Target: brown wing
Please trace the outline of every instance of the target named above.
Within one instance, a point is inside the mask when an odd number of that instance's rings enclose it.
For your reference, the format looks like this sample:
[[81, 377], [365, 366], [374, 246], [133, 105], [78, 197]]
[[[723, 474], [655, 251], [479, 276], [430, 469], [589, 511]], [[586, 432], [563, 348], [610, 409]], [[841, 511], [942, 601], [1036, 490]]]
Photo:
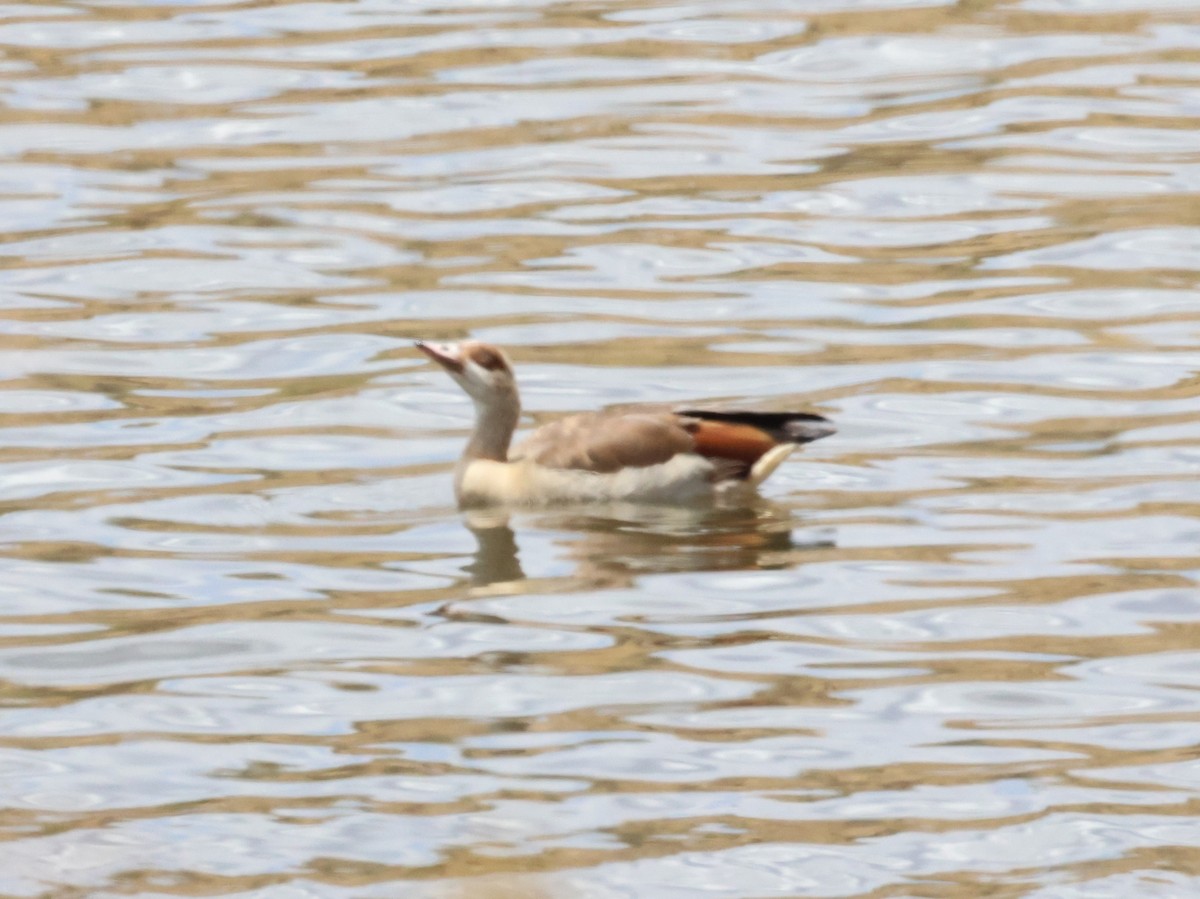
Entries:
[[690, 430], [697, 423], [668, 412], [607, 412], [576, 415], [542, 426], [514, 451], [513, 456], [529, 458], [546, 467], [608, 473], [628, 467], [643, 467], [665, 463], [678, 454], [696, 451]]
[[639, 411], [629, 410], [574, 415], [538, 428], [512, 455], [529, 458], [546, 467], [608, 473], [628, 467], [643, 467], [665, 463], [680, 453], [697, 453], [714, 463], [713, 479], [746, 478], [754, 464], [766, 453], [781, 443], [805, 443], [833, 433], [833, 426], [823, 417], [805, 413], [768, 413], [733, 411], [684, 410], [676, 412], [652, 408]]

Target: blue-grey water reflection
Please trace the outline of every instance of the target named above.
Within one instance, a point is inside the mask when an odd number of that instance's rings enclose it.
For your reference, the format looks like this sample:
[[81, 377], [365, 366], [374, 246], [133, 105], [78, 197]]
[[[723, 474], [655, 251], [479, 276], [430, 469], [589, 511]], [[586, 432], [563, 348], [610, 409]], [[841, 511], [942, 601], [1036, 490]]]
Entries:
[[[0, 686], [0, 774], [5, 789], [0, 894], [40, 899], [205, 896], [263, 899], [864, 896], [1184, 897], [1198, 893], [1197, 763], [1200, 295], [1197, 291], [1200, 33], [1192, 0], [983, 0], [750, 0], [646, 4], [85, 0], [0, 6]], [[725, 401], [829, 413], [840, 431], [781, 468], [756, 504], [717, 509], [588, 508], [463, 517], [453, 508], [449, 474], [472, 415], [459, 389], [410, 350], [412, 338], [502, 342], [517, 360], [528, 424], [607, 403]]]

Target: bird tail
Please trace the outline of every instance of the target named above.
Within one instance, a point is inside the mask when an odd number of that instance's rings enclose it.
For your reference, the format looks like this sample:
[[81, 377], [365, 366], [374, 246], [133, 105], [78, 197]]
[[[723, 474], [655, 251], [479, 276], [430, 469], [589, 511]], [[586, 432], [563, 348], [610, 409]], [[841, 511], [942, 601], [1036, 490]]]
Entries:
[[765, 453], [756, 461], [750, 469], [746, 479], [751, 486], [757, 487], [769, 477], [797, 448], [797, 443], [781, 443]]

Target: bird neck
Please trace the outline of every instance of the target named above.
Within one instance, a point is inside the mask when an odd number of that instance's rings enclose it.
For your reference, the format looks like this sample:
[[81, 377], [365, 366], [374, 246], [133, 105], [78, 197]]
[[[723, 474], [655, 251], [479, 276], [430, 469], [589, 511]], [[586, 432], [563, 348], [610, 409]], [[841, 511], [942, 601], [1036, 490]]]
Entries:
[[519, 399], [514, 395], [495, 398], [490, 403], [477, 402], [475, 428], [464, 452], [463, 460], [483, 459], [506, 463], [509, 446], [518, 422], [520, 413]]

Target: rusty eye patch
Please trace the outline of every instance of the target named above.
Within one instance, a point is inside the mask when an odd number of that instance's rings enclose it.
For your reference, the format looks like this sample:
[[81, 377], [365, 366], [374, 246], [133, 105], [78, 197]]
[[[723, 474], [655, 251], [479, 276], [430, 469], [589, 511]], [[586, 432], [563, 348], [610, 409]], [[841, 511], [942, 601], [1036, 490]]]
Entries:
[[479, 347], [472, 351], [471, 356], [472, 360], [481, 367], [489, 371], [503, 370], [507, 368], [504, 359], [497, 352], [485, 347]]

